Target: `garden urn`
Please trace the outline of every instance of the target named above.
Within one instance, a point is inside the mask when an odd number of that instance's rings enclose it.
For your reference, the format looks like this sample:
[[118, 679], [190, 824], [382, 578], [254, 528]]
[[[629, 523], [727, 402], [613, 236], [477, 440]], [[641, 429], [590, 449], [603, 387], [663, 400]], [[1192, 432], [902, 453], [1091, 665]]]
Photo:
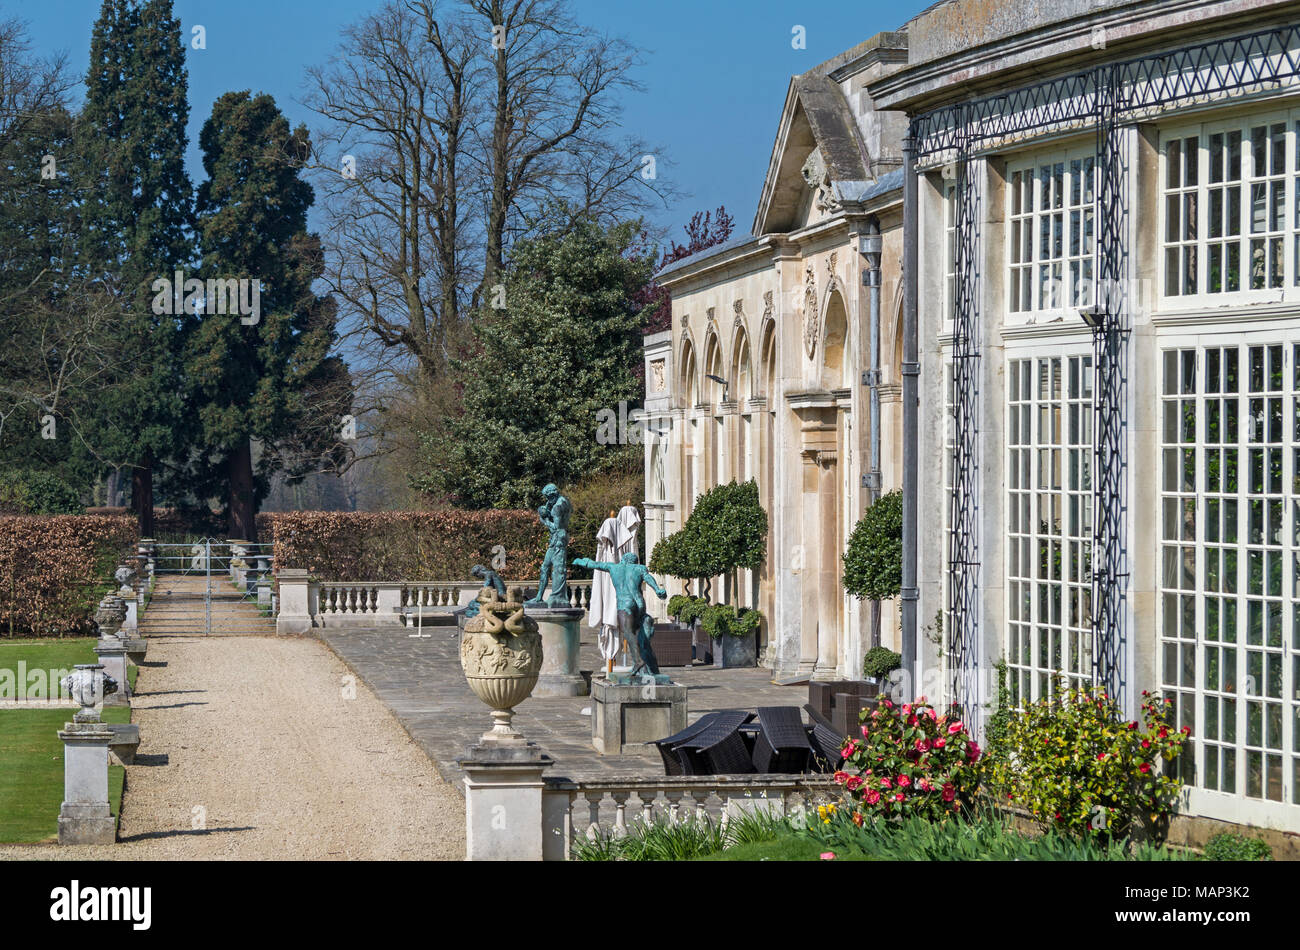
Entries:
[[117, 692], [118, 686], [116, 680], [104, 672], [104, 667], [99, 664], [77, 664], [74, 671], [62, 680], [62, 685], [67, 694], [81, 707], [74, 715], [74, 723], [89, 723], [101, 721], [96, 707], [102, 705], [104, 696]]
[[119, 637], [119, 631], [126, 619], [127, 614], [125, 602], [119, 597], [109, 593], [102, 599], [97, 608], [94, 617], [94, 621], [102, 638]]
[[488, 741], [522, 741], [523, 737], [511, 726], [515, 706], [530, 696], [537, 683], [542, 664], [542, 641], [537, 622], [525, 614], [522, 591], [513, 588], [503, 602], [494, 588], [486, 587], [477, 596], [479, 613], [465, 621], [461, 642], [461, 663], [469, 685], [475, 695], [492, 709], [493, 728], [482, 737]]

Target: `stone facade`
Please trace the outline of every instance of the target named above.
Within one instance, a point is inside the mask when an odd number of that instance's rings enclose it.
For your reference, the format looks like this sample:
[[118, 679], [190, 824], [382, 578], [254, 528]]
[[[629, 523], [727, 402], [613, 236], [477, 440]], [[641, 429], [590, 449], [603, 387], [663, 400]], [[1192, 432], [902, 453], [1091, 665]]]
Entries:
[[[672, 293], [672, 330], [646, 338], [646, 548], [682, 526], [697, 495], [719, 483], [756, 479], [770, 525], [767, 563], [757, 572], [742, 572], [737, 592], [720, 578], [711, 585], [714, 599], [760, 608], [766, 620], [760, 638], [760, 661], [774, 670], [834, 679], [858, 674], [870, 641], [869, 608], [843, 592], [840, 555], [869, 498], [862, 479], [871, 467], [869, 397], [865, 384], [871, 315], [861, 240], [873, 226], [883, 234], [880, 294], [882, 490], [898, 487], [899, 377], [899, 256], [901, 249], [901, 114], [877, 112], [865, 84], [895, 68], [905, 55], [904, 36], [883, 33], [847, 53], [791, 80], [752, 233], [673, 265], [659, 279]], [[886, 604], [881, 623], [882, 643], [896, 647], [898, 626], [894, 605]]]

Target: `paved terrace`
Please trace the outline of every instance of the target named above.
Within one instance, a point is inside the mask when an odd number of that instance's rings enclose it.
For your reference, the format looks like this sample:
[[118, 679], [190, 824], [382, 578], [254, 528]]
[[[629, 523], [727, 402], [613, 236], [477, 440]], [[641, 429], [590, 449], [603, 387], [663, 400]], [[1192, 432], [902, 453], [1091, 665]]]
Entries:
[[[323, 629], [316, 632], [391, 710], [416, 743], [425, 750], [443, 777], [463, 794], [463, 774], [454, 761], [490, 727], [490, 709], [469, 690], [460, 665], [457, 632], [454, 626], [425, 627], [428, 638], [413, 638], [411, 628]], [[593, 702], [590, 697], [532, 697], [516, 708], [514, 727], [557, 761], [546, 775], [576, 779], [623, 775], [662, 776], [663, 770], [659, 755], [600, 755], [591, 746], [591, 718], [580, 713]], [[754, 709], [764, 705], [803, 705], [807, 700], [807, 685], [777, 686], [770, 681], [770, 671], [760, 668], [721, 670], [698, 665], [693, 668], [663, 668], [675, 681], [688, 687], [688, 722], [708, 712], [728, 708]], [[604, 669], [594, 641], [583, 640], [579, 665], [582, 670]]]

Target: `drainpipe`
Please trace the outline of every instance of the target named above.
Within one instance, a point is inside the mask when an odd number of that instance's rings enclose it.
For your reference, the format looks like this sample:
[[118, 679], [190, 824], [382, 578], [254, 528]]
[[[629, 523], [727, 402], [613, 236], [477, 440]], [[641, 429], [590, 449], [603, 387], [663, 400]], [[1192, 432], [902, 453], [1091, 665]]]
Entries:
[[[878, 219], [873, 215], [867, 218], [865, 235], [860, 238], [860, 249], [870, 267], [863, 270], [863, 281], [868, 289], [869, 309], [869, 340], [868, 369], [864, 374], [863, 382], [869, 389], [870, 450], [870, 465], [864, 481], [867, 492], [868, 505], [874, 505], [880, 496], [882, 486], [881, 457], [880, 385], [881, 377], [880, 348], [880, 316], [882, 240]], [[874, 599], [871, 603], [871, 632], [870, 641], [873, 648], [881, 645], [881, 602]]]
[[904, 199], [904, 242], [903, 269], [904, 291], [902, 378], [903, 424], [903, 556], [901, 586], [902, 664], [910, 679], [911, 690], [914, 695], [919, 692], [917, 635], [918, 580], [917, 575], [918, 505], [918, 431], [919, 397], [918, 294], [919, 240], [918, 227], [918, 176], [915, 170], [917, 142], [911, 127], [903, 141]]

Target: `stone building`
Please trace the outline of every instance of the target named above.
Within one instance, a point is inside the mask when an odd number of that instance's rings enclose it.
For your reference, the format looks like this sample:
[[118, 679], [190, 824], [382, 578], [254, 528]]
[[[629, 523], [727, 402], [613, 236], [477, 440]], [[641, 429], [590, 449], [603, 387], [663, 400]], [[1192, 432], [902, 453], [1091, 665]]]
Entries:
[[1071, 683], [1102, 682], [1135, 713], [1146, 689], [1169, 697], [1192, 738], [1185, 760], [1189, 814], [1282, 828], [1300, 829], [1300, 202], [1300, 3], [1263, 0], [1057, 0], [1049, 5], [948, 0], [906, 24], [908, 63], [868, 85], [877, 108], [906, 112], [911, 133], [905, 158], [915, 162], [915, 275], [920, 363], [918, 444], [902, 448], [918, 457], [918, 636], [921, 683], [958, 701], [978, 722], [993, 666], [1004, 658], [1017, 700], [1043, 696], [1058, 671]]
[[[719, 483], [756, 478], [770, 525], [767, 563], [760, 572], [743, 572], [736, 592], [721, 578], [712, 584], [713, 599], [760, 608], [765, 618], [760, 642], [761, 662], [779, 671], [831, 678], [858, 674], [871, 638], [871, 610], [843, 592], [840, 557], [850, 532], [876, 488], [887, 491], [898, 486], [899, 378], [899, 253], [901, 246], [901, 114], [878, 112], [866, 87], [905, 59], [904, 36], [886, 32], [791, 80], [751, 233], [677, 263], [659, 276], [672, 295], [672, 329], [646, 339], [646, 549], [684, 523], [698, 494]], [[879, 623], [884, 644], [895, 645], [899, 628], [894, 606], [886, 604]], [[880, 451], [872, 461], [872, 393], [877, 403]], [[878, 373], [872, 372], [872, 327], [876, 327]]]
[[[662, 278], [673, 294], [673, 330], [647, 339], [647, 542], [679, 528], [701, 490], [725, 480], [756, 477], [772, 524], [767, 565], [725, 596], [765, 612], [764, 661], [776, 670], [830, 677], [856, 674], [871, 635], [867, 609], [843, 593], [838, 554], [875, 489], [903, 488], [906, 499], [904, 594], [881, 618], [882, 641], [914, 657], [914, 691], [956, 702], [981, 730], [1002, 661], [1016, 702], [1044, 696], [1058, 673], [1069, 684], [1103, 684], [1134, 714], [1145, 690], [1168, 697], [1192, 737], [1184, 763], [1189, 815], [1300, 829], [1300, 4], [1291, 0], [1056, 0], [1052, 4], [948, 0], [791, 81], [752, 234], [674, 265]], [[884, 236], [878, 268], [863, 254], [876, 227]], [[872, 456], [872, 400], [879, 400], [880, 454]], [[880, 374], [872, 375], [872, 329], [877, 331]]]

